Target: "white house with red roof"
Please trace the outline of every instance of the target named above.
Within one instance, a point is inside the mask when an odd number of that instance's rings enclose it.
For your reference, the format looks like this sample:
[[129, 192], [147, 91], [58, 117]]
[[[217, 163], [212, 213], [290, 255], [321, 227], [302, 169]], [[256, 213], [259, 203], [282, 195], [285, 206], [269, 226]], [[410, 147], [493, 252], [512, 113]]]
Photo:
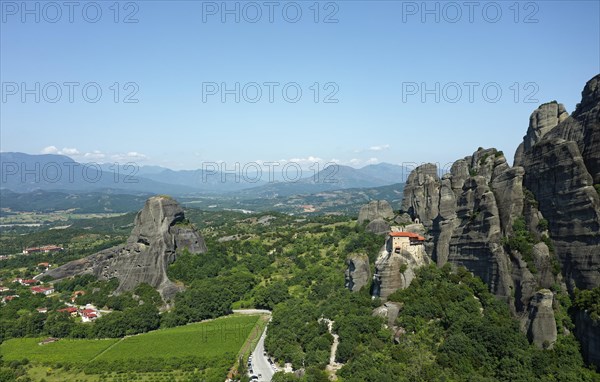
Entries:
[[19, 298], [19, 295], [9, 295], [11, 296], [6, 296], [2, 298], [2, 302], [5, 303], [9, 301], [11, 301], [17, 298]]
[[28, 286], [35, 285], [39, 283], [37, 280], [33, 279], [27, 279], [17, 278], [13, 280], [14, 283], [18, 283], [24, 286]]
[[82, 322], [89, 322], [93, 321], [99, 317], [100, 317], [100, 313], [96, 308], [96, 307], [90, 304], [88, 304], [84, 308], [79, 310], [79, 314], [80, 314], [82, 318]]
[[34, 247], [26, 248], [22, 250], [22, 254], [27, 255], [33, 253], [42, 253], [40, 252], [47, 253], [59, 251], [61, 251], [65, 248], [59, 246], [53, 245], [44, 245], [46, 246]]
[[78, 315], [78, 311], [77, 307], [69, 306], [70, 307], [63, 308], [56, 310], [59, 312], [65, 312], [69, 313], [72, 317], [74, 317]]
[[54, 287], [33, 286], [35, 287], [31, 287], [30, 289], [33, 294], [43, 294], [47, 296], [55, 292], [54, 291]]

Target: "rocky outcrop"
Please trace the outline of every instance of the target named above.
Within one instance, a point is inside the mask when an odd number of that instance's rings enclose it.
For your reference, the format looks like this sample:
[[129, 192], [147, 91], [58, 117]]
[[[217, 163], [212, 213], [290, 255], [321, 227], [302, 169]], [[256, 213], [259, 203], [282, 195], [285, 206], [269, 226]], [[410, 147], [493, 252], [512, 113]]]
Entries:
[[386, 219], [388, 220], [394, 218], [394, 213], [392, 208], [388, 202], [384, 200], [380, 200], [376, 201], [372, 201], [366, 205], [362, 206], [359, 212], [358, 219], [358, 223], [361, 224], [366, 221], [372, 221], [376, 219]]
[[386, 221], [381, 218], [378, 218], [374, 220], [369, 222], [365, 229], [368, 232], [375, 233], [373, 234], [384, 235], [390, 232], [390, 226]]
[[515, 156], [514, 165], [517, 166], [521, 166], [524, 152], [528, 151], [544, 137], [549, 132], [560, 123], [567, 119], [568, 115], [564, 106], [555, 101], [541, 105], [531, 114], [528, 129], [523, 141], [517, 149]]
[[345, 285], [350, 291], [354, 292], [358, 291], [369, 283], [371, 278], [371, 273], [368, 256], [364, 254], [352, 254], [346, 261], [347, 269], [345, 273]]
[[553, 292], [547, 289], [542, 289], [536, 293], [530, 304], [527, 318], [524, 330], [531, 342], [540, 348], [551, 348], [557, 338], [557, 331], [553, 308]]
[[[600, 74], [587, 83], [582, 93], [582, 100], [570, 117], [562, 105], [554, 101], [541, 106], [531, 114], [527, 132], [516, 153], [513, 167], [509, 166], [502, 152], [491, 149], [479, 149], [472, 155], [456, 161], [449, 172], [440, 177], [434, 164], [420, 166], [411, 173], [405, 186], [401, 211], [409, 214], [412, 219], [419, 218], [425, 226], [432, 245], [425, 247], [439, 266], [447, 263], [465, 267], [488, 284], [492, 292], [506, 300], [514, 313], [521, 318], [523, 327], [537, 345], [555, 339], [555, 327], [539, 317], [554, 315], [547, 309], [549, 294], [535, 292], [556, 285], [566, 285], [571, 292], [574, 288], [587, 289], [600, 285], [600, 196], [595, 187], [600, 189]], [[529, 243], [524, 247], [517, 244], [509, 245], [509, 238], [517, 236]]]
[[404, 304], [398, 302], [394, 302], [388, 301], [379, 307], [374, 309], [372, 315], [384, 318], [388, 327], [392, 328], [396, 328], [395, 322]]
[[452, 166], [449, 173], [439, 179], [435, 165], [429, 164], [418, 167], [410, 176], [406, 185], [402, 208], [415, 218], [420, 217], [422, 222], [433, 237], [433, 245], [430, 250], [434, 260], [440, 265], [450, 262], [456, 265], [464, 266], [485, 281], [494, 293], [507, 299], [511, 297], [510, 260], [502, 245], [503, 237], [510, 232], [514, 220], [523, 213], [523, 193], [521, 181], [523, 176], [523, 168], [512, 168], [507, 164], [503, 154], [493, 149], [480, 149], [471, 156], [456, 161]]
[[417, 245], [410, 251], [404, 250], [396, 252], [392, 250], [390, 242], [390, 237], [388, 236], [384, 245], [379, 254], [375, 264], [375, 273], [373, 277], [373, 281], [372, 296], [386, 300], [388, 296], [397, 290], [407, 288], [415, 277], [415, 270], [422, 266], [429, 264], [431, 260], [427, 254], [423, 245]]
[[433, 164], [425, 164], [418, 167], [410, 174], [404, 187], [404, 196], [402, 204], [402, 210], [408, 213], [412, 219], [419, 219], [420, 222], [428, 226], [431, 225], [433, 219], [438, 215], [439, 209], [440, 185], [440, 180], [437, 174], [437, 167]]
[[492, 292], [509, 303], [512, 312], [520, 316], [525, 315], [530, 301], [538, 289], [550, 287], [559, 281], [553, 267], [555, 256], [543, 242], [536, 244], [526, 261], [522, 254], [507, 247], [505, 240], [513, 234], [513, 227], [517, 219], [525, 219], [535, 239], [541, 242], [542, 236], [538, 227], [543, 218], [536, 206], [528, 202], [523, 185], [525, 171], [521, 166], [511, 167], [502, 153], [494, 149], [479, 149], [472, 155], [456, 161], [448, 173], [438, 178], [434, 165], [425, 165], [417, 168], [410, 177], [406, 186], [402, 209], [415, 216], [420, 215], [428, 233], [422, 235], [431, 238], [432, 245], [424, 246], [439, 266], [449, 262], [456, 266], [463, 266], [486, 282]]
[[517, 153], [515, 160], [525, 168], [524, 186], [532, 192], [539, 206], [540, 211], [549, 223], [549, 233], [562, 266], [562, 270], [570, 290], [574, 288], [587, 289], [600, 285], [600, 197], [593, 185], [600, 183], [600, 75], [595, 77], [587, 83], [582, 93], [582, 101], [571, 116], [567, 116], [556, 103], [542, 105], [533, 115], [547, 113], [549, 109], [555, 110], [560, 114], [555, 118], [546, 118], [545, 126], [534, 139], [525, 138], [522, 153]]
[[600, 321], [594, 321], [586, 311], [579, 311], [576, 315], [575, 323], [576, 333], [581, 345], [583, 355], [587, 362], [594, 365], [598, 368], [600, 368]]
[[175, 261], [178, 252], [186, 248], [192, 253], [202, 253], [207, 250], [202, 236], [186, 221], [183, 210], [177, 202], [169, 197], [157, 196], [147, 200], [144, 207], [136, 216], [133, 229], [126, 244], [104, 250], [85, 258], [73, 261], [46, 273], [49, 277], [57, 279], [83, 274], [92, 274], [101, 280], [105, 280], [115, 277], [121, 281], [115, 293], [132, 290], [141, 283], [148, 283], [159, 291], [164, 300], [170, 300], [181, 288], [169, 280], [166, 273], [168, 265]]

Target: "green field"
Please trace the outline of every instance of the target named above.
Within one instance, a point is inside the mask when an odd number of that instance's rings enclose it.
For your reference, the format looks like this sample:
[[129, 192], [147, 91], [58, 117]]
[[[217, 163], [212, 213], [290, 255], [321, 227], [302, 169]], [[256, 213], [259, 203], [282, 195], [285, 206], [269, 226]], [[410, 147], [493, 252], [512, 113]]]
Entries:
[[37, 345], [44, 338], [19, 338], [6, 341], [0, 345], [0, 353], [5, 361], [20, 360], [26, 358], [33, 362], [59, 363], [67, 361], [74, 363], [86, 362], [92, 359], [112, 345], [119, 341], [119, 339], [79, 340], [74, 340], [64, 339], [54, 343], [43, 345]]
[[149, 361], [163, 359], [167, 363], [177, 359], [192, 359], [194, 366], [200, 369], [219, 369], [220, 373], [225, 372], [224, 368], [232, 366], [242, 346], [253, 332], [260, 330], [257, 325], [260, 316], [234, 315], [205, 322], [167, 329], [159, 330], [144, 334], [117, 339], [90, 340], [86, 339], [76, 340], [61, 339], [57, 342], [44, 345], [37, 345], [41, 338], [29, 338], [11, 339], [0, 345], [0, 353], [5, 361], [29, 359], [33, 365], [43, 365], [52, 366], [69, 365], [77, 369], [93, 370], [100, 365], [115, 365], [115, 372], [118, 364], [123, 365], [127, 371], [132, 364], [143, 365]]
[[136, 358], [159, 357], [166, 355], [170, 357], [180, 357], [192, 355], [203, 357], [210, 357], [227, 353], [237, 354], [246, 339], [257, 322], [258, 316], [233, 316], [203, 323], [188, 325], [171, 329], [160, 330], [140, 335], [125, 338], [95, 360], [108, 361]]

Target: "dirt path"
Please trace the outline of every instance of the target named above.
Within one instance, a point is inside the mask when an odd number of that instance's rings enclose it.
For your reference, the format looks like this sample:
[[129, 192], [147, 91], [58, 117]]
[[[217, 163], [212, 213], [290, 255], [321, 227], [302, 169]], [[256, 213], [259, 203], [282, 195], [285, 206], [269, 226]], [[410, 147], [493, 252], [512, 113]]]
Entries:
[[107, 352], [119, 343], [123, 341], [126, 337], [123, 337], [109, 346], [105, 349], [99, 353], [87, 362], [91, 362], [95, 360], [102, 355]]
[[333, 337], [333, 342], [331, 348], [329, 363], [326, 368], [329, 374], [329, 379], [333, 381], [337, 380], [337, 374], [336, 376], [337, 371], [344, 365], [336, 362], [335, 359], [337, 349], [339, 342], [339, 336], [332, 331], [334, 321], [322, 317], [319, 321], [323, 321], [327, 323], [329, 332]]

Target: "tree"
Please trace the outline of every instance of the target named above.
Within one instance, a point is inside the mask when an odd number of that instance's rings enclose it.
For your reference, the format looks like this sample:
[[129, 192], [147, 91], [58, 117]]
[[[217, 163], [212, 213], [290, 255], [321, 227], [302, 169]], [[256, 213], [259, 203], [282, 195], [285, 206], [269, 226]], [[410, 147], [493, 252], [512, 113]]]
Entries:
[[45, 322], [44, 327], [44, 332], [51, 336], [56, 337], [66, 337], [70, 335], [74, 325], [74, 322], [70, 318], [68, 312], [51, 312]]

